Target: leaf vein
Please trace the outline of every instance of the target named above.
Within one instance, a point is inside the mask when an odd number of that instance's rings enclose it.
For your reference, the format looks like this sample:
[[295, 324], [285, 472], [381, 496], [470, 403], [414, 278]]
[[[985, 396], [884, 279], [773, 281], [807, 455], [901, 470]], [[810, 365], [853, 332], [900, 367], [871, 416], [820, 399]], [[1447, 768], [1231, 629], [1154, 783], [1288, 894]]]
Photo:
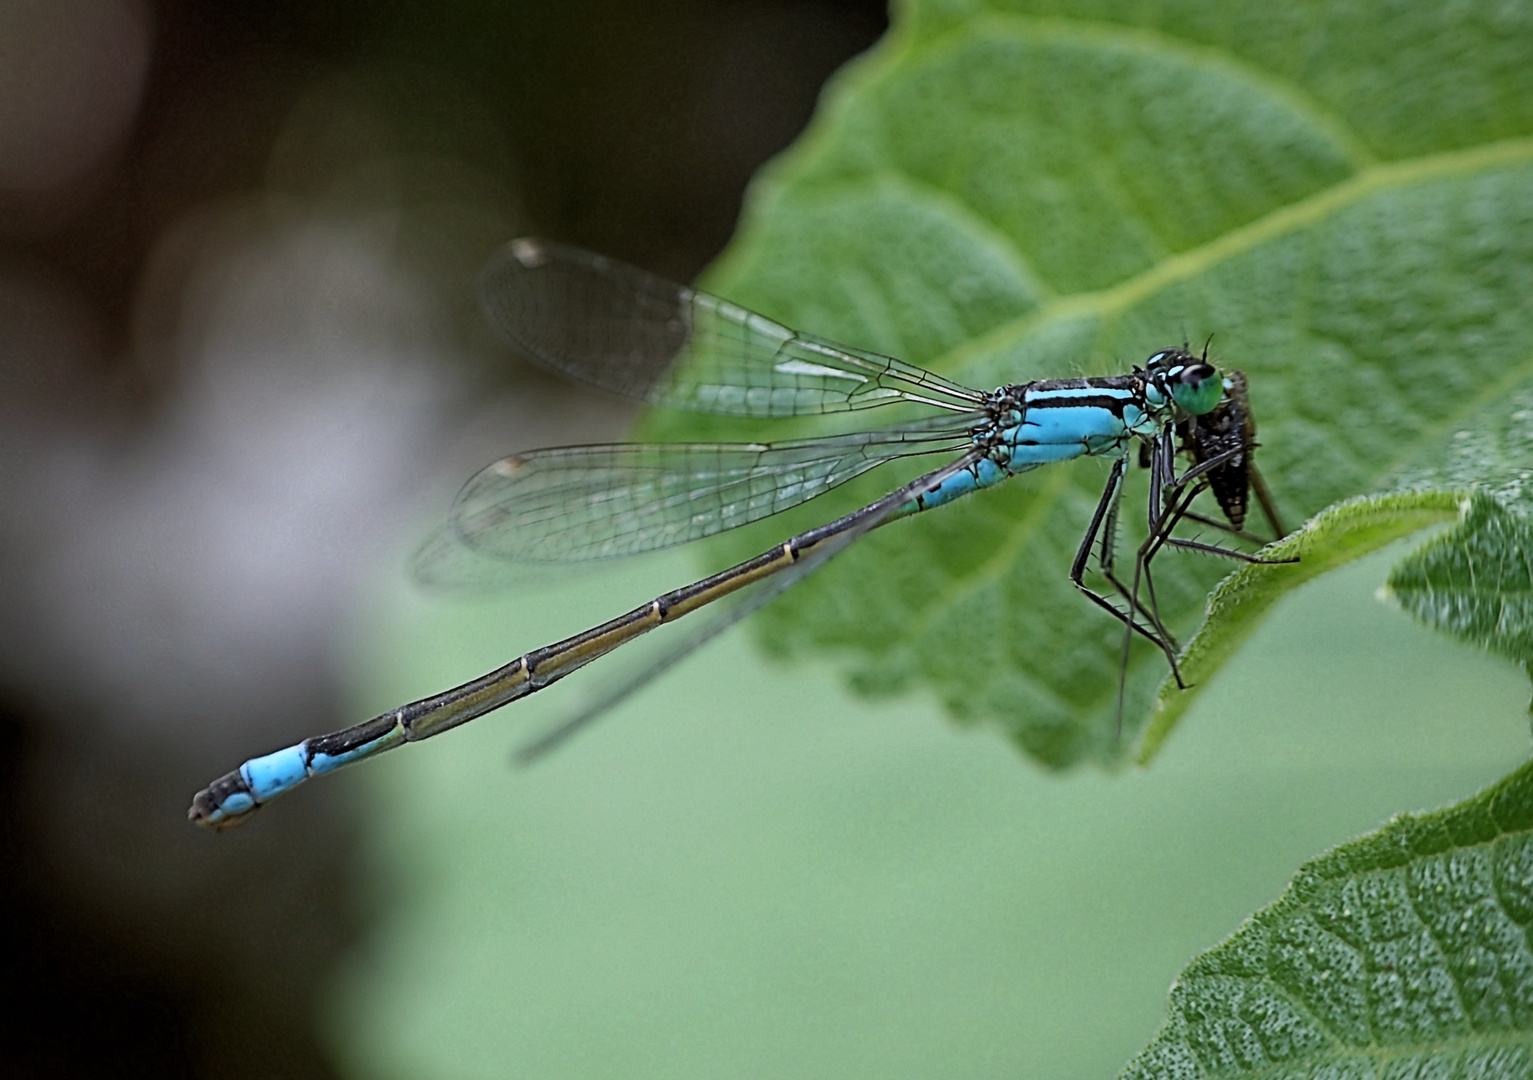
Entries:
[[1475, 148], [1375, 166], [1325, 190], [1284, 207], [1206, 243], [1171, 256], [1131, 278], [1106, 289], [1060, 296], [936, 358], [929, 366], [950, 375], [983, 357], [1012, 349], [1050, 323], [1087, 316], [1107, 318], [1123, 314], [1157, 292], [1207, 273], [1210, 268], [1262, 245], [1312, 225], [1379, 192], [1492, 168], [1533, 162], [1533, 138], [1518, 138]]
[[1225, 48], [1202, 44], [1158, 29], [1096, 19], [1027, 15], [1010, 12], [993, 12], [959, 24], [913, 48], [910, 55], [933, 55], [968, 44], [967, 39], [993, 40], [1002, 34], [1015, 40], [1076, 42], [1109, 45], [1117, 49], [1157, 57], [1173, 54], [1190, 64], [1219, 71], [1235, 81], [1260, 88], [1309, 121], [1338, 145], [1356, 168], [1362, 169], [1377, 160], [1362, 138], [1342, 116], [1279, 73], [1257, 65]]

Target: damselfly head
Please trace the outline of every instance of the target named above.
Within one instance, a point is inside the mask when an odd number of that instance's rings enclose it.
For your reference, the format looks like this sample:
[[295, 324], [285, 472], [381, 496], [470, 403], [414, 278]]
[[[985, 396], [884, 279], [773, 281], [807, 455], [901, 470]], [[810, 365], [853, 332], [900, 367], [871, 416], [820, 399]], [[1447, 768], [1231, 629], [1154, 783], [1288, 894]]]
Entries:
[[1224, 392], [1224, 382], [1218, 370], [1203, 358], [1192, 354], [1184, 348], [1167, 348], [1152, 355], [1146, 363], [1146, 374], [1154, 386], [1173, 401], [1186, 414], [1198, 416], [1208, 413], [1218, 405]]

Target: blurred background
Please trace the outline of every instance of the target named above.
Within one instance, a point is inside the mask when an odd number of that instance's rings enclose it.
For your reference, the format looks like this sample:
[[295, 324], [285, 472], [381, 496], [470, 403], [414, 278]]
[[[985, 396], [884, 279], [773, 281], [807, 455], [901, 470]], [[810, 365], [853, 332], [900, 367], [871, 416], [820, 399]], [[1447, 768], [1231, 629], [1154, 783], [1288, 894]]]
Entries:
[[748, 177], [804, 127], [825, 76], [884, 31], [880, 0], [566, 0], [556, 3], [234, 0], [8, 0], [0, 5], [0, 740], [4, 979], [24, 1004], [0, 1018], [0, 1072], [35, 1076], [325, 1076], [333, 1069], [312, 1033], [319, 980], [363, 924], [351, 890], [353, 820], [344, 801], [324, 794], [232, 847], [188, 828], [182, 813], [194, 787], [264, 746], [346, 724], [335, 640], [362, 581], [392, 572], [467, 475], [489, 458], [529, 445], [619, 437], [632, 408], [573, 390], [523, 366], [493, 339], [478, 314], [472, 283], [488, 252], [511, 237], [535, 232], [575, 242], [690, 280], [728, 241]]
[[[14, 1004], [0, 1012], [0, 1076], [259, 1077], [1091, 1076], [1112, 1074], [1156, 1029], [1175, 972], [1279, 893], [1299, 862], [1397, 812], [1465, 797], [1527, 756], [1526, 678], [1415, 625], [1373, 598], [1397, 549], [1328, 576], [1287, 601], [1186, 717], [1173, 745], [1148, 773], [1047, 775], [992, 732], [959, 733], [930, 698], [861, 702], [818, 666], [772, 667], [733, 634], [544, 766], [514, 775], [506, 764], [521, 717], [502, 716], [308, 788], [234, 833], [214, 838], [184, 821], [192, 792], [247, 757], [441, 689], [614, 610], [606, 584], [581, 581], [556, 602], [438, 601], [412, 593], [402, 567], [467, 476], [489, 459], [532, 445], [621, 438], [633, 407], [558, 384], [499, 345], [478, 315], [473, 282], [488, 252], [514, 235], [544, 234], [691, 280], [729, 240], [751, 172], [804, 129], [826, 77], [884, 33], [883, 5], [862, 0], [566, 0], [559, 3], [7, 0], [0, 2], [0, 927], [0, 964]], [[691, 572], [683, 554], [661, 585]]]

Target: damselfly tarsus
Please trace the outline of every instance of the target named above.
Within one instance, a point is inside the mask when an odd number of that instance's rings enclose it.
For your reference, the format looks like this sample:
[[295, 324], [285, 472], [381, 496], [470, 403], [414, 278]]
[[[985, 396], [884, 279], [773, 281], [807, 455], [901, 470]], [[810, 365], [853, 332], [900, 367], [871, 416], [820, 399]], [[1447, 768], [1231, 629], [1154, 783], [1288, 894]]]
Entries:
[[[247, 762], [196, 795], [189, 816], [202, 825], [227, 828], [307, 778], [447, 730], [534, 692], [655, 628], [754, 585], [756, 593], [672, 654], [670, 661], [818, 567], [867, 532], [1043, 465], [1090, 455], [1113, 458], [1109, 478], [1068, 576], [1085, 595], [1124, 624], [1126, 641], [1136, 633], [1161, 647], [1175, 673], [1175, 643], [1159, 616], [1149, 564], [1167, 543], [1249, 560], [1254, 556], [1170, 535], [1199, 492], [1210, 486], [1233, 532], [1242, 529], [1255, 432], [1241, 374], [1221, 372], [1185, 348], [1161, 349], [1128, 375], [1031, 381], [982, 392], [904, 362], [796, 331], [723, 300], [590, 253], [550, 242], [523, 238], [501, 249], [483, 276], [483, 298], [490, 317], [512, 342], [547, 365], [583, 382], [661, 405], [750, 419], [851, 411], [902, 402], [938, 409], [940, 415], [869, 431], [768, 443], [661, 443], [566, 447], [519, 454], [494, 463], [469, 481], [455, 502], [449, 522], [456, 541], [487, 557], [524, 561], [570, 561], [631, 554], [697, 539], [781, 512], [892, 460], [942, 455], [949, 461], [866, 506], [575, 636], [526, 654], [485, 676], [336, 733], [319, 736]], [[1137, 551], [1130, 583], [1115, 574], [1113, 543], [1130, 447], [1141, 445], [1151, 477], [1146, 540]], [[1093, 549], [1117, 599], [1092, 589], [1084, 578]], [[533, 746], [542, 750], [595, 713], [590, 710]], [[1179, 475], [1177, 458], [1192, 462]]]

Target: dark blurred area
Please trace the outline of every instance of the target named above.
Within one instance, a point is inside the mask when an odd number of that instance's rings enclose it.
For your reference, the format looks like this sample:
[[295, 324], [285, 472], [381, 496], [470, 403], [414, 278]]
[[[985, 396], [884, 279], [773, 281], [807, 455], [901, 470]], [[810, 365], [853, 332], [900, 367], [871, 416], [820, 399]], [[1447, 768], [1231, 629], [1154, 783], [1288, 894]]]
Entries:
[[472, 288], [484, 256], [510, 237], [534, 232], [582, 244], [687, 280], [727, 243], [750, 173], [802, 131], [826, 76], [884, 32], [883, 5], [863, 0], [566, 0], [562, 3], [491, 3], [12, 0], [0, 6], [0, 799], [4, 979], [14, 995], [0, 1020], [0, 1076], [323, 1076], [335, 1073], [312, 1023], [327, 970], [367, 927], [368, 906], [349, 875], [358, 824], [343, 783], [323, 785], [234, 837], [204, 836], [183, 818], [192, 791], [253, 752], [358, 720], [339, 707], [337, 633], [362, 581], [401, 559], [468, 472], [491, 457], [534, 444], [619, 437], [631, 407], [578, 393], [519, 363], [482, 326]]

